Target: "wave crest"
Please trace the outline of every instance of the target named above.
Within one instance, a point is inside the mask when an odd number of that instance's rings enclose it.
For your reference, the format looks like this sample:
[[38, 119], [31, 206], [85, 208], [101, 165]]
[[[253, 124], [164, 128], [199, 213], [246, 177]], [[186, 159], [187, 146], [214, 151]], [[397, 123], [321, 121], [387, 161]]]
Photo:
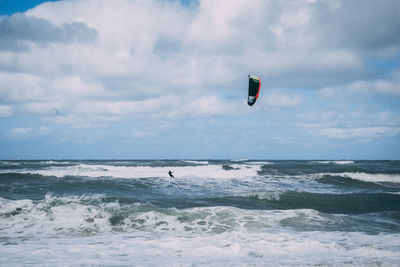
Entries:
[[256, 176], [258, 171], [260, 170], [260, 166], [256, 165], [250, 165], [234, 164], [231, 169], [223, 168], [223, 165], [212, 165], [190, 166], [162, 167], [138, 166], [122, 166], [102, 165], [79, 164], [72, 166], [62, 166], [48, 167], [37, 170], [19, 170], [18, 173], [33, 174], [38, 174], [44, 176], [50, 176], [62, 178], [67, 176], [90, 177], [94, 178], [101, 177], [124, 178], [146, 178], [163, 177], [168, 178], [168, 170], [172, 170], [176, 178], [204, 178], [227, 179], [241, 178], [245, 177]]

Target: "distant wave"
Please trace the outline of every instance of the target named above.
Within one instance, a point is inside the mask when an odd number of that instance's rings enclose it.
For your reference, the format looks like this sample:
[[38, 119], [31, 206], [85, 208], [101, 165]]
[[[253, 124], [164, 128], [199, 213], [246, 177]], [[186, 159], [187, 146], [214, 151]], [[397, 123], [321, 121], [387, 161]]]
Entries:
[[322, 164], [354, 164], [354, 161], [346, 160], [342, 160], [344, 161], [312, 161], [314, 162]]
[[[373, 194], [367, 193], [338, 194], [322, 193], [300, 192], [294, 191], [287, 191], [283, 192], [262, 192], [237, 195], [236, 197], [243, 197], [251, 199], [253, 201], [252, 205], [254, 208], [277, 209], [312, 209], [322, 212], [342, 214], [368, 213], [392, 210], [393, 211], [400, 211], [400, 195], [389, 193], [377, 193]], [[225, 201], [224, 199], [214, 199], [213, 202], [216, 205]], [[247, 201], [243, 201], [239, 207], [245, 207]], [[239, 199], [236, 202], [231, 200], [232, 203], [239, 203]]]
[[[60, 178], [69, 176], [88, 177], [92, 177], [133, 178], [145, 178], [164, 177], [168, 178], [168, 170], [172, 170], [176, 178], [207, 178], [224, 179], [243, 178], [251, 176], [257, 176], [257, 171], [261, 170], [259, 165], [240, 165], [242, 164], [233, 165], [231, 169], [224, 169], [222, 165], [213, 165], [162, 167], [138, 166], [120, 166], [93, 164], [78, 164], [73, 166], [58, 166], [48, 167], [37, 170], [24, 170], [12, 171], [17, 173], [34, 174], [38, 174], [44, 176], [51, 176]], [[3, 173], [7, 171], [0, 172]]]
[[0, 166], [17, 166], [21, 165], [23, 161], [0, 161]]
[[251, 162], [246, 162], [246, 164], [253, 165], [265, 165], [274, 164], [273, 162], [265, 161], [249, 161]]
[[374, 174], [362, 172], [344, 172], [342, 173], [323, 173], [317, 174], [317, 178], [321, 178], [326, 175], [335, 176], [341, 176], [350, 178], [356, 180], [358, 180], [366, 182], [371, 182], [375, 183], [379, 182], [400, 183], [400, 174]]
[[206, 165], [210, 164], [209, 163], [208, 161], [201, 161], [187, 160], [183, 160], [183, 162], [195, 164]]
[[237, 194], [236, 196], [249, 198], [263, 200], [279, 200], [281, 195], [284, 193], [282, 192], [249, 192], [251, 193], [247, 193]]

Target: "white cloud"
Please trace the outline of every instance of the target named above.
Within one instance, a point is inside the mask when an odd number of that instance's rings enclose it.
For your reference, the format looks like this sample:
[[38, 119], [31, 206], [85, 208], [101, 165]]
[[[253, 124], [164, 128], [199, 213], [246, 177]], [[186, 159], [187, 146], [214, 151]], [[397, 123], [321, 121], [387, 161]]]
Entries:
[[208, 116], [223, 115], [232, 114], [233, 111], [234, 113], [234, 109], [233, 105], [226, 103], [218, 97], [216, 96], [204, 96], [202, 97], [194, 100], [186, 106], [187, 111], [185, 111], [189, 114], [194, 114], [200, 116]]
[[90, 78], [86, 79], [78, 76], [62, 76], [57, 78], [21, 73], [8, 73], [0, 72], [0, 95], [3, 100], [13, 102], [15, 101], [24, 103], [31, 102], [33, 106], [37, 102], [56, 102], [63, 105], [71, 101], [78, 101], [83, 100], [87, 97], [107, 97], [108, 95], [102, 84]]
[[93, 29], [89, 29], [85, 24], [80, 22], [64, 23], [58, 27], [53, 25], [45, 19], [31, 16], [26, 16], [26, 14], [21, 13], [17, 13], [11, 16], [6, 16], [0, 17], [0, 50], [9, 50], [14, 51], [29, 50], [31, 44], [36, 44], [45, 45], [49, 43], [70, 43], [76, 41], [86, 41], [93, 40], [96, 36], [96, 31]]
[[4, 105], [0, 105], [0, 118], [9, 117], [11, 117], [13, 114], [13, 108], [12, 106]]
[[65, 108], [65, 104], [61, 102], [31, 102], [24, 104], [22, 107], [22, 109], [30, 113], [42, 115], [47, 116], [55, 116], [56, 114], [55, 108], [56, 109], [57, 109], [59, 113]]
[[[121, 86], [128, 86], [136, 92], [147, 93], [186, 90], [208, 91], [214, 87], [234, 90], [238, 88], [236, 84], [248, 73], [259, 73], [268, 79], [270, 84], [283, 86], [305, 84], [320, 84], [333, 77], [339, 80], [351, 73], [358, 76], [363, 67], [362, 60], [354, 50], [343, 47], [326, 49], [320, 42], [321, 36], [315, 32], [315, 28], [321, 26], [315, 22], [316, 10], [312, 1], [281, 2], [249, 1], [200, 1], [198, 6], [182, 7], [177, 2], [149, 1], [129, 1], [125, 0], [105, 1], [82, 0], [80, 1], [64, 1], [43, 4], [29, 11], [29, 15], [44, 19], [55, 25], [67, 23], [81, 22], [97, 31], [98, 37], [93, 43], [56, 44], [49, 48], [43, 49], [37, 48], [30, 54], [18, 55], [19, 62], [25, 62], [20, 68], [35, 64], [45, 72], [58, 72], [71, 70], [84, 73], [96, 80], [108, 80], [107, 88], [117, 91], [122, 90]], [[285, 79], [289, 74], [292, 79]]]
[[20, 128], [14, 128], [9, 131], [9, 135], [14, 138], [22, 138], [27, 137], [31, 135], [33, 131], [32, 128], [28, 127], [22, 127]]
[[360, 80], [347, 84], [340, 86], [322, 88], [319, 91], [320, 96], [326, 98], [339, 98], [345, 96], [373, 96], [377, 95], [393, 97], [400, 97], [400, 71], [396, 70], [391, 73], [386, 79], [382, 79], [367, 81]]
[[92, 101], [82, 102], [77, 105], [75, 110], [76, 114], [89, 115], [100, 114], [114, 116], [129, 116], [152, 117], [174, 119], [180, 119], [186, 117], [200, 116], [198, 117], [221, 115], [235, 114], [234, 109], [235, 103], [227, 103], [217, 96], [202, 96], [198, 97], [190, 95], [167, 95], [162, 97], [133, 101]]
[[363, 49], [369, 51], [380, 51], [393, 48], [398, 51], [400, 43], [400, 20], [399, 11], [400, 9], [398, 0], [388, 0], [380, 2], [378, 8], [376, 0], [348, 0], [346, 1], [317, 1], [314, 6], [316, 23], [321, 24], [316, 30], [323, 36], [324, 44], [331, 47], [346, 47], [356, 49]]
[[338, 139], [363, 138], [386, 138], [395, 136], [400, 134], [400, 115], [389, 111], [374, 112], [370, 110], [358, 110], [351, 112], [340, 112], [328, 111], [308, 114], [300, 116], [301, 122], [297, 122], [296, 125], [301, 131], [308, 135], [316, 137], [322, 137]]
[[[30, 47], [23, 52], [11, 49], [0, 51], [0, 96], [5, 107], [13, 106], [15, 110], [41, 115], [46, 122], [78, 128], [107, 127], [116, 122], [155, 119], [181, 120], [188, 118], [219, 116], [228, 116], [244, 113], [246, 109], [247, 74], [258, 74], [263, 81], [261, 98], [256, 105], [279, 108], [300, 106], [306, 101], [302, 95], [294, 93], [296, 88], [316, 88], [329, 85], [318, 92], [324, 97], [373, 95], [400, 96], [399, 76], [395, 73], [387, 79], [364, 80], [366, 49], [369, 56], [380, 57], [383, 50], [390, 48], [398, 52], [398, 25], [390, 25], [399, 19], [392, 16], [392, 8], [400, 6], [391, 0], [374, 13], [372, 1], [368, 1], [365, 11], [363, 1], [281, 1], [243, 0], [225, 1], [200, 0], [198, 5], [181, 6], [178, 1], [86, 0], [48, 2], [38, 6], [21, 15], [3, 19], [19, 27], [8, 36], [16, 43], [21, 42]], [[334, 119], [328, 123], [304, 119], [302, 128], [317, 124], [320, 129], [327, 129], [324, 135], [351, 136], [346, 130], [342, 133], [336, 129], [367, 129], [371, 127], [390, 127], [386, 125], [370, 125], [364, 121], [358, 125], [338, 125], [346, 120], [331, 114], [319, 112], [318, 116]], [[384, 36], [379, 42], [364, 38], [366, 30], [363, 25], [369, 20], [367, 14], [371, 14], [368, 31], [374, 37]], [[359, 7], [362, 15], [360, 23], [345, 8]], [[27, 32], [21, 27], [21, 22], [32, 22], [34, 33]], [[55, 117], [50, 113], [53, 107], [60, 110], [60, 116]], [[3, 108], [0, 114], [10, 114], [10, 108]], [[341, 21], [351, 21], [347, 29]], [[83, 33], [88, 33], [90, 38], [82, 38]], [[227, 99], [226, 95], [240, 97]], [[335, 38], [328, 35], [333, 31]], [[282, 92], [276, 88], [286, 88]], [[387, 26], [383, 31], [381, 25]]]
[[86, 114], [97, 114], [118, 115], [147, 114], [160, 110], [173, 100], [171, 96], [157, 98], [134, 101], [89, 101], [81, 102], [77, 107], [77, 113]]
[[43, 90], [40, 85], [42, 78], [38, 76], [30, 74], [20, 73], [12, 73], [0, 72], [0, 95], [3, 101], [18, 101], [16, 102], [24, 101], [28, 101], [44, 94]]
[[339, 128], [326, 128], [320, 129], [319, 133], [323, 136], [330, 138], [338, 138], [342, 139], [349, 138], [375, 138], [390, 137], [395, 136], [400, 134], [400, 127], [364, 127], [362, 128], [355, 128], [351, 129]]
[[303, 103], [304, 101], [301, 95], [287, 94], [280, 92], [275, 92], [277, 91], [269, 93], [262, 99], [263, 104], [264, 104], [270, 107], [281, 107], [279, 108], [286, 107], [294, 107], [299, 105]]
[[[129, 101], [108, 101], [104, 100], [98, 101], [83, 100], [75, 103], [71, 102], [69, 106], [63, 105], [56, 102], [34, 102], [25, 104], [22, 108], [26, 111], [43, 116], [44, 121], [52, 124], [69, 126], [76, 129], [89, 128], [102, 128], [111, 127], [113, 123], [124, 122], [134, 123], [146, 121], [171, 120], [182, 120], [186, 118], [196, 118], [218, 116], [235, 116], [241, 113], [245, 109], [240, 109], [239, 103], [226, 101], [218, 96], [198, 96], [185, 94], [187, 95], [168, 95], [141, 100]], [[54, 108], [57, 108], [59, 115], [55, 114]]]

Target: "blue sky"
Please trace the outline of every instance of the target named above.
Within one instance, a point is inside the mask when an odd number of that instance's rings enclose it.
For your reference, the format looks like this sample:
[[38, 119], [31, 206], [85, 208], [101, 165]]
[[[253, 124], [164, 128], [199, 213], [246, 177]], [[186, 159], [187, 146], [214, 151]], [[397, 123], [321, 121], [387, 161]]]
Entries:
[[22, 0], [24, 1], [18, 0], [0, 0], [0, 15], [11, 15], [18, 12], [25, 12], [29, 9], [33, 8], [38, 5], [45, 2], [48, 2], [57, 1], [55, 0], [48, 1], [44, 0]]
[[[324, 1], [314, 0], [286, 1], [159, 1], [155, 0], [143, 1], [119, 0], [22, 1], [0, 0], [0, 159], [144, 159], [175, 158], [198, 159], [204, 158], [253, 159], [400, 159], [400, 4], [397, 0], [375, 1], [349, 0]], [[260, 98], [252, 108], [246, 105], [248, 74], [260, 75], [262, 83]]]

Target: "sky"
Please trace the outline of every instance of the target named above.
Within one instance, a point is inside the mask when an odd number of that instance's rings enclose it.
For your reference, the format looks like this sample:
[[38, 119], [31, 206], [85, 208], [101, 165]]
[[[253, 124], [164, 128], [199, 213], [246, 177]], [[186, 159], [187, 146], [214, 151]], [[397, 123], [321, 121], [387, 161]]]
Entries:
[[[371, 159], [400, 160], [400, 2], [396, 0], [301, 0], [295, 1], [273, 0], [185, 0], [71, 0], [53, 1], [31, 0], [0, 0], [0, 159]], [[248, 74], [259, 76], [262, 84], [259, 98], [254, 106], [247, 106]]]

